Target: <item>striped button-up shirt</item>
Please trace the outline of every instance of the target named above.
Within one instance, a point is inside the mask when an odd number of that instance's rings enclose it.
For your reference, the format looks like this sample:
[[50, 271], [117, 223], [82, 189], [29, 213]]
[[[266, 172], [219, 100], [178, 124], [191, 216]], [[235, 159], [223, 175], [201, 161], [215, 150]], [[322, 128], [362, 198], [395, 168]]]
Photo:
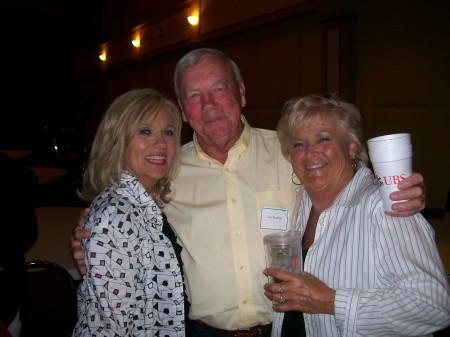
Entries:
[[[392, 217], [385, 215], [378, 188], [373, 185], [371, 171], [363, 165], [331, 206], [321, 214], [317, 224], [314, 242], [309, 249], [305, 261], [304, 270], [319, 278], [336, 291], [335, 302], [335, 315], [317, 314], [304, 314], [305, 324], [307, 336], [384, 336], [418, 336], [442, 329], [450, 323], [449, 287], [444, 270], [434, 239], [434, 231], [420, 213], [410, 217]], [[298, 230], [304, 232], [311, 207], [311, 201], [305, 192], [297, 224]], [[280, 336], [283, 317], [282, 313], [275, 313], [272, 337]]]

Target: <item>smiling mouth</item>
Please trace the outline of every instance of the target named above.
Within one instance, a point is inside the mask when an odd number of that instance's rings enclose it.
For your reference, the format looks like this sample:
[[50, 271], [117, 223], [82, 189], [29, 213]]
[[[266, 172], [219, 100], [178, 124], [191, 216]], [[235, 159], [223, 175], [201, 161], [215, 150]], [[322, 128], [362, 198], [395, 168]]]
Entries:
[[145, 160], [152, 163], [156, 163], [161, 164], [166, 162], [166, 157], [164, 156], [147, 156], [146, 155]]
[[205, 124], [211, 124], [222, 121], [225, 119], [225, 116], [216, 116], [215, 118], [205, 121]]
[[319, 164], [305, 165], [305, 169], [308, 170], [310, 170], [319, 169], [327, 166], [329, 164], [321, 163]]

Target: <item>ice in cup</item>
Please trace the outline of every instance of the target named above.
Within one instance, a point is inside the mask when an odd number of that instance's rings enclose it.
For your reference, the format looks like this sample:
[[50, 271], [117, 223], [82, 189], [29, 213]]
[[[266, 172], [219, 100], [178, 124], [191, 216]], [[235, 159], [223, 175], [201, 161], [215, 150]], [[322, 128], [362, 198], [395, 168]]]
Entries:
[[[266, 235], [263, 239], [265, 245], [267, 266], [295, 273], [300, 273], [302, 270], [302, 234], [299, 232], [293, 231], [295, 232], [283, 232]], [[275, 280], [273, 282], [279, 282], [281, 281]]]
[[393, 192], [398, 190], [397, 186], [400, 181], [412, 174], [412, 153], [411, 136], [407, 133], [401, 133], [397, 134], [393, 134], [372, 138], [367, 141], [369, 157], [372, 163], [376, 179], [378, 179], [378, 183], [385, 211], [392, 211], [392, 205], [394, 202], [390, 200], [389, 195]]

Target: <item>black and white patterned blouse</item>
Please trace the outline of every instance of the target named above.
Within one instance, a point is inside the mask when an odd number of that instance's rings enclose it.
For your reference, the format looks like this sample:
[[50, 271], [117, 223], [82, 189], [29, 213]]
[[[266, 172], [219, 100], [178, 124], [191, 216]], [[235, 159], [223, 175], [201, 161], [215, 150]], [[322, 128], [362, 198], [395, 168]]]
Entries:
[[106, 188], [91, 204], [91, 211], [83, 227], [91, 230], [91, 238], [82, 241], [82, 245], [86, 255], [87, 273], [78, 291], [78, 321], [72, 336], [185, 336], [185, 323], [184, 292], [181, 265], [176, 256], [173, 245], [163, 233], [163, 215], [160, 209], [133, 175], [127, 172], [122, 172], [121, 187]]

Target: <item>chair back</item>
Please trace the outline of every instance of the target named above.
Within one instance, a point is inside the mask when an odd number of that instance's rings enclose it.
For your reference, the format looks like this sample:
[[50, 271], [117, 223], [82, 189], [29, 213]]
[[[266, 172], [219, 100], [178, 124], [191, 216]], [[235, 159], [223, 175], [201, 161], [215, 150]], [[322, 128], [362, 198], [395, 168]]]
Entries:
[[0, 337], [13, 337], [9, 330], [7, 328], [0, 319]]
[[20, 309], [20, 316], [22, 323], [22, 328], [21, 337], [35, 336], [58, 337], [71, 336], [74, 327], [77, 321], [77, 302], [76, 285], [74, 279], [68, 271], [59, 265], [48, 261], [33, 261], [25, 263], [26, 271], [25, 296], [24, 302]]

